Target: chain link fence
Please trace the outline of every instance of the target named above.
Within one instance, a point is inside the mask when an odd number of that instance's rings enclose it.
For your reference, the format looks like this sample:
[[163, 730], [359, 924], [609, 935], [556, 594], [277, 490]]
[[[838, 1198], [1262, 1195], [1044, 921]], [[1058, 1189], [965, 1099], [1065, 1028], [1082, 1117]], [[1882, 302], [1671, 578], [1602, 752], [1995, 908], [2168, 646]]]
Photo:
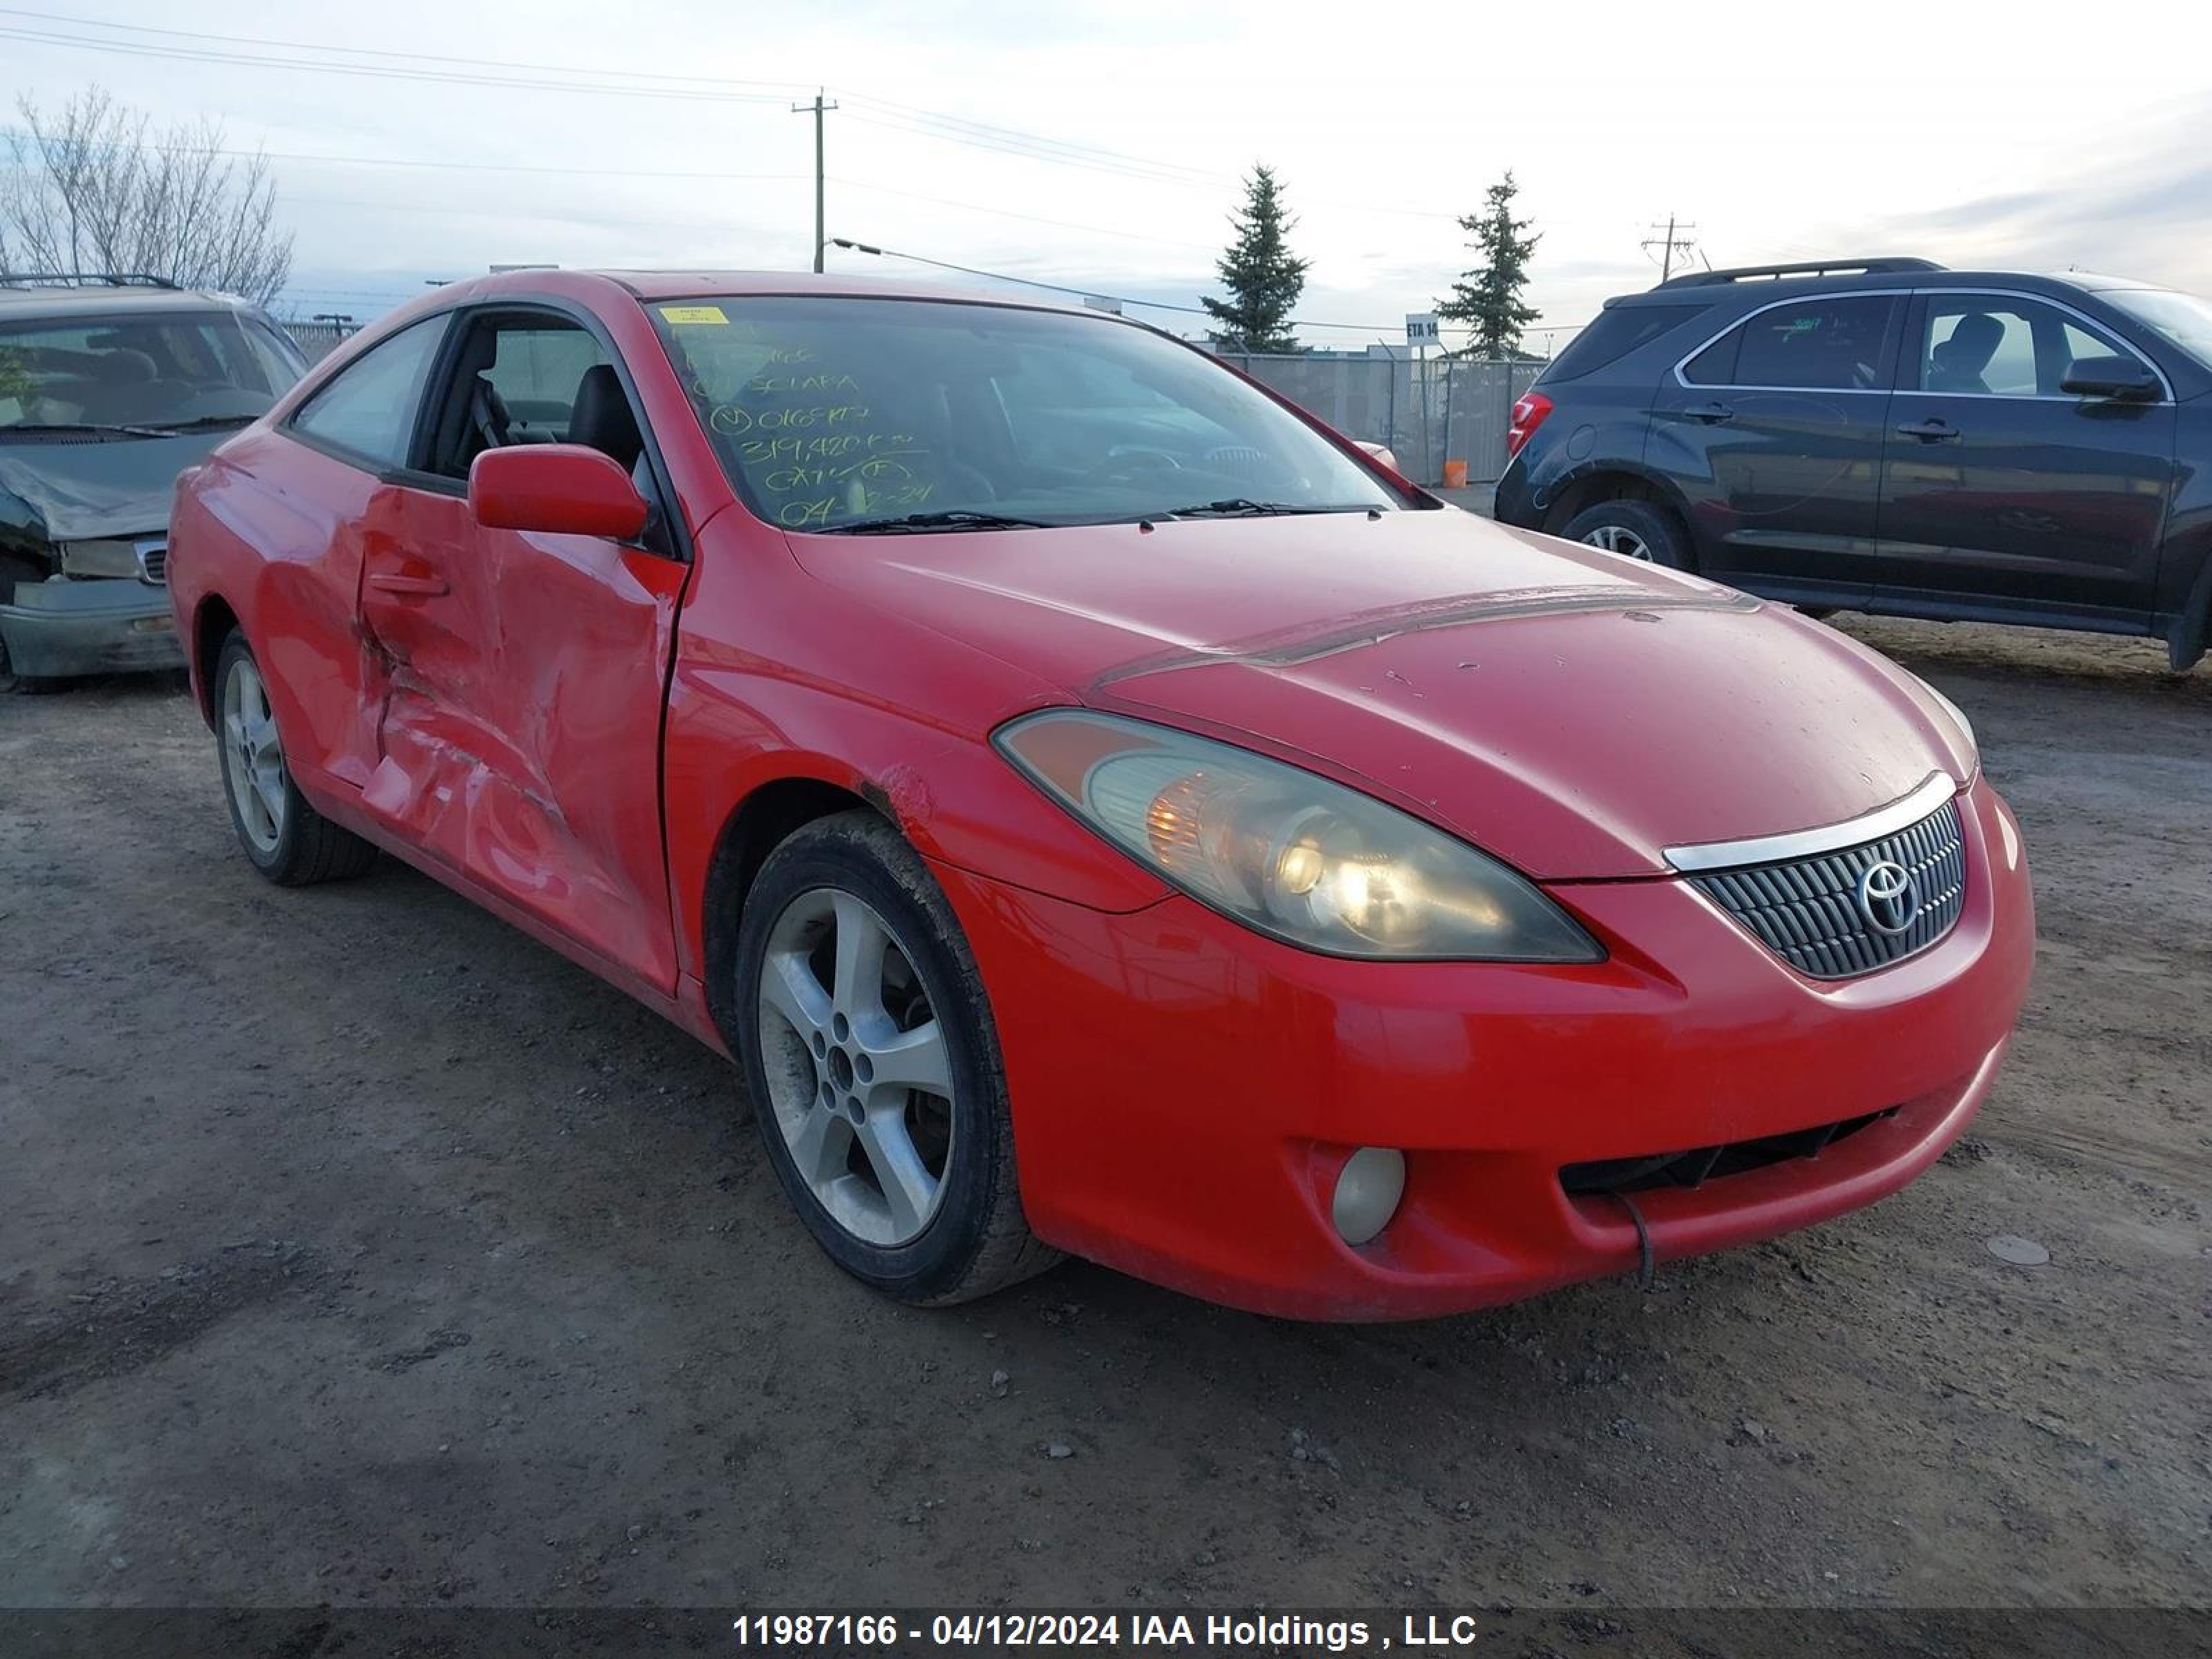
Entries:
[[1224, 351], [1219, 356], [1353, 439], [1385, 444], [1407, 476], [1427, 485], [1443, 483], [1447, 461], [1464, 461], [1469, 484], [1491, 483], [1502, 475], [1508, 458], [1505, 443], [1512, 404], [1532, 385], [1544, 363], [1442, 357], [1415, 359], [1402, 353], [1354, 356], [1321, 353], [1262, 355]]

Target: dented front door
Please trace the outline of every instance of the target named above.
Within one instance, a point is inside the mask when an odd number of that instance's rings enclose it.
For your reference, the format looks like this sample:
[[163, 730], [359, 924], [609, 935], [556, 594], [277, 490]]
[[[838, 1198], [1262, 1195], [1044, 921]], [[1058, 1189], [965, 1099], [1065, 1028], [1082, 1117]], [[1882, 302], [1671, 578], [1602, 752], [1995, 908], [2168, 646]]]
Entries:
[[364, 538], [361, 614], [378, 671], [378, 759], [362, 797], [366, 809], [409, 842], [646, 983], [672, 992], [677, 974], [659, 794], [660, 714], [684, 565], [602, 538], [481, 529], [462, 498], [426, 489], [387, 491]]

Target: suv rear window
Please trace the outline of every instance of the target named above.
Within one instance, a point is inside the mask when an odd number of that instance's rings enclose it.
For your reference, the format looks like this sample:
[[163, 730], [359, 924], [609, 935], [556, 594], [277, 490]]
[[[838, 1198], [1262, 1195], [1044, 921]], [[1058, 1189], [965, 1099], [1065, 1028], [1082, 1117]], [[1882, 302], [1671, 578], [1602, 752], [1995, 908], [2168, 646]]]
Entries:
[[1705, 305], [1618, 306], [1604, 311], [1577, 335], [1553, 361], [1541, 377], [1547, 383], [1571, 380], [1595, 372], [1710, 309]]

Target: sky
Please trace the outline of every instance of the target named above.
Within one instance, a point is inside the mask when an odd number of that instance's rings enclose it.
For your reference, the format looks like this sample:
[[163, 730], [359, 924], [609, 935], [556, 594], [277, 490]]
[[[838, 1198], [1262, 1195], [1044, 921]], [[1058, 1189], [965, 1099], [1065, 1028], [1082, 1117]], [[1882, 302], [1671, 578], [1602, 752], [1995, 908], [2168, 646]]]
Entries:
[[[1721, 266], [1875, 253], [1917, 253], [1959, 266], [2112, 271], [2212, 295], [2212, 6], [2142, 0], [2108, 15], [2039, 5], [1397, 4], [1376, 13], [1340, 4], [816, 0], [611, 9], [601, 0], [300, 0], [262, 9], [190, 0], [46, 0], [46, 10], [0, 6], [0, 94], [57, 102], [95, 82], [164, 122], [220, 117], [228, 148], [269, 152], [296, 256], [282, 313], [373, 316], [435, 280], [479, 274], [493, 263], [805, 270], [813, 254], [813, 118], [789, 107], [827, 88], [827, 234], [980, 270], [1178, 307], [1219, 289], [1212, 271], [1250, 165], [1273, 167], [1297, 218], [1291, 245], [1312, 263], [1298, 314], [1305, 343], [1353, 349], [1401, 332], [1474, 259], [1457, 222], [1509, 168], [1540, 239], [1531, 268], [1532, 344], [1561, 342], [1609, 295], [1651, 285], [1668, 216], [1695, 227], [1685, 259]], [[994, 289], [995, 282], [832, 248], [830, 270]], [[1131, 315], [1195, 334], [1201, 318], [1132, 306]]]

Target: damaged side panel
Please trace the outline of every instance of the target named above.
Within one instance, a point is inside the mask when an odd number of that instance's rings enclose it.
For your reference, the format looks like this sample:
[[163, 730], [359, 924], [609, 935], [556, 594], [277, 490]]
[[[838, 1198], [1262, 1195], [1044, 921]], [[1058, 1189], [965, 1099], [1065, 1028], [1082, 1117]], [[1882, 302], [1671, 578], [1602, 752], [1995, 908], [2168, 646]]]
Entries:
[[394, 833], [631, 975], [672, 992], [677, 971], [659, 809], [659, 738], [661, 698], [685, 567], [595, 538], [483, 530], [460, 496], [428, 489], [393, 489], [376, 501], [362, 523], [362, 603], [365, 702], [376, 724], [374, 754], [361, 805]]

